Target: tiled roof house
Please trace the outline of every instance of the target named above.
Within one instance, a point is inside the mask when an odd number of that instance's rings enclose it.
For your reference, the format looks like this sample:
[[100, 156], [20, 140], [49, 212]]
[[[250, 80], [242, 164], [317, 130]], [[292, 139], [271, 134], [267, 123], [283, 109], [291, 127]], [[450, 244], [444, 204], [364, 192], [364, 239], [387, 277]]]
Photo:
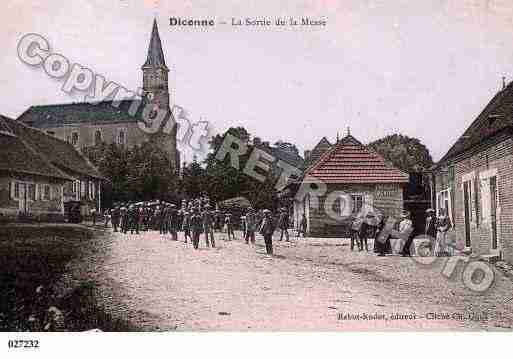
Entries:
[[[385, 215], [398, 215], [403, 209], [403, 187], [409, 182], [409, 175], [390, 165], [379, 155], [370, 150], [351, 135], [347, 135], [322, 154], [318, 160], [306, 169], [300, 186], [304, 188], [312, 187], [311, 195], [296, 195], [294, 202], [294, 220], [297, 226], [303, 215], [306, 215], [310, 236], [346, 236], [348, 225], [354, 216], [362, 212], [379, 210]], [[323, 193], [316, 192], [323, 187], [327, 190]], [[313, 201], [312, 196], [316, 196], [319, 201]]]

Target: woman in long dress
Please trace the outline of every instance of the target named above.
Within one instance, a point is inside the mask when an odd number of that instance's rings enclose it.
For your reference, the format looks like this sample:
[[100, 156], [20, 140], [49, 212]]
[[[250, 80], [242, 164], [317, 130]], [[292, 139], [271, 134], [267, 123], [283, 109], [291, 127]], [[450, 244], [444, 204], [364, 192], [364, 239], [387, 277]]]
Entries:
[[449, 254], [447, 247], [446, 237], [448, 231], [452, 226], [450, 219], [447, 215], [445, 209], [441, 209], [440, 213], [441, 213], [440, 217], [437, 220], [437, 236], [435, 246], [435, 256], [445, 256]]

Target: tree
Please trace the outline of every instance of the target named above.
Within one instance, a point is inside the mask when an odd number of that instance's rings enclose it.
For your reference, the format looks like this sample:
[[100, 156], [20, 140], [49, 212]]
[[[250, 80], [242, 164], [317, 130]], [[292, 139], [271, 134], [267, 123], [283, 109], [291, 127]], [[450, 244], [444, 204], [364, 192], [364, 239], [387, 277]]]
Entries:
[[205, 170], [197, 161], [196, 155], [193, 160], [190, 164], [184, 166], [183, 170], [182, 189], [184, 193], [187, 198], [196, 198], [202, 195], [206, 190], [208, 182], [207, 178], [207, 174]]
[[[251, 136], [244, 127], [239, 127], [229, 128], [223, 135], [216, 135], [210, 142], [211, 153], [208, 154], [205, 161], [206, 167], [206, 172], [208, 183], [207, 188], [207, 192], [212, 200], [216, 202], [239, 196], [245, 197], [257, 208], [275, 208], [277, 204], [277, 194], [274, 186], [276, 179], [272, 174], [272, 170], [268, 173], [262, 173], [266, 179], [262, 182], [244, 173], [243, 170], [250, 155], [254, 148], [250, 141]], [[239, 157], [239, 169], [231, 167], [229, 155], [222, 161], [217, 160], [216, 155], [224, 140], [226, 134], [231, 134], [239, 139], [247, 145], [247, 152]]]
[[370, 143], [368, 147], [382, 156], [396, 167], [410, 174], [410, 180], [404, 196], [411, 199], [414, 198], [428, 200], [430, 197], [429, 181], [427, 177], [426, 171], [433, 165], [433, 161], [428, 149], [419, 139], [410, 137], [400, 134], [393, 134]]
[[103, 186], [102, 206], [109, 207], [116, 201], [143, 201], [157, 199], [172, 201], [179, 200], [178, 187], [178, 177], [166, 152], [151, 142], [147, 142], [140, 146], [135, 146], [129, 149], [115, 144], [106, 145], [102, 144], [84, 149], [84, 153], [108, 180]]
[[401, 134], [393, 134], [372, 142], [367, 146], [371, 149], [378, 153], [391, 163], [396, 167], [408, 173], [423, 172], [430, 168], [433, 164], [433, 161], [428, 149], [421, 141], [416, 138], [412, 138]]

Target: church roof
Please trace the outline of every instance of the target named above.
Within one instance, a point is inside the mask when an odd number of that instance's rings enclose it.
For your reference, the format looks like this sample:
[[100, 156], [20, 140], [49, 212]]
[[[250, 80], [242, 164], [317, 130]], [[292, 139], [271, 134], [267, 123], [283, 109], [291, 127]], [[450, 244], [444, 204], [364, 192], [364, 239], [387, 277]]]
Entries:
[[158, 30], [156, 19], [154, 19], [151, 37], [148, 50], [147, 58], [145, 64], [144, 62], [143, 68], [150, 67], [156, 68], [161, 67], [168, 70], [166, 65], [161, 42]]
[[134, 101], [142, 101], [140, 100], [125, 100], [120, 102], [119, 106], [115, 107], [113, 101], [106, 101], [95, 103], [80, 103], [58, 104], [36, 106], [32, 106], [17, 118], [31, 127], [46, 128], [59, 127], [63, 125], [67, 125], [87, 123], [99, 123], [97, 124], [107, 123], [136, 122], [142, 118], [142, 111], [144, 107], [142, 103], [133, 117], [129, 112], [130, 107]]
[[325, 183], [360, 184], [391, 183], [407, 183], [409, 180], [409, 175], [394, 167], [387, 164], [381, 156], [367, 148], [351, 135], [347, 135], [336, 144], [328, 151], [324, 153], [320, 159], [305, 172], [305, 179], [313, 177]]
[[0, 170], [5, 171], [67, 180], [73, 180], [67, 175], [51, 163], [51, 162], [40, 150], [37, 146], [33, 146], [30, 140], [22, 130], [20, 132], [15, 120], [0, 115]]
[[477, 145], [485, 140], [506, 129], [513, 129], [513, 81], [508, 86], [496, 94], [462, 135], [442, 158], [436, 166], [446, 161]]
[[[46, 176], [72, 179], [66, 173], [77, 174], [100, 179], [104, 178], [92, 163], [87, 158], [80, 153], [70, 144], [52, 136], [46, 134], [40, 130], [28, 126], [16, 120], [10, 119], [5, 117], [1, 117], [4, 126], [8, 126], [13, 136], [0, 135], [2, 138], [2, 160], [0, 160], [0, 168], [20, 172], [45, 175]], [[4, 155], [4, 147], [5, 145], [5, 153], [10, 155]]]

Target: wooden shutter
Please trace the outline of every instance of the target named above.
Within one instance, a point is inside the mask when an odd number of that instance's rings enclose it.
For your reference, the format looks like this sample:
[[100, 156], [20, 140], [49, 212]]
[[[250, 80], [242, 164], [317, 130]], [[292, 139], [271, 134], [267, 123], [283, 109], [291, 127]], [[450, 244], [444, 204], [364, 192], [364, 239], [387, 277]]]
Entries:
[[346, 194], [340, 196], [340, 212], [342, 217], [350, 216], [352, 212], [352, 208], [354, 204], [350, 195]]
[[364, 201], [364, 205], [363, 203], [364, 208], [364, 212], [366, 213], [374, 210], [373, 201], [373, 196], [370, 194], [365, 194], [363, 199]]

